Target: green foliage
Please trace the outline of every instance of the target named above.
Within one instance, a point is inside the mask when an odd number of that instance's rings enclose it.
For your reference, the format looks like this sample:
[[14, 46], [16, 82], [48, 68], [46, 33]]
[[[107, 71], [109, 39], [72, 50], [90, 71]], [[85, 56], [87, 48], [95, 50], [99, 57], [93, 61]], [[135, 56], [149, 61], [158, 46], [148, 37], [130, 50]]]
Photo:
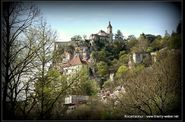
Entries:
[[181, 34], [177, 34], [176, 33], [172, 34], [171, 38], [170, 36], [168, 47], [171, 49], [180, 49], [181, 47]]
[[107, 55], [106, 55], [109, 60], [112, 60], [116, 58], [117, 60], [119, 58], [119, 54], [121, 50], [122, 51], [126, 50], [126, 46], [124, 40], [122, 41], [115, 41], [112, 43], [111, 43], [105, 47], [105, 49], [107, 53]]
[[121, 51], [120, 50], [119, 57], [127, 53], [126, 52], [125, 50]]
[[36, 81], [35, 86], [35, 97], [37, 101], [36, 108], [37, 106], [36, 110], [41, 114], [39, 115], [43, 118], [51, 117], [51, 112], [53, 108], [53, 105], [57, 102], [59, 97], [62, 96], [66, 95], [67, 91], [67, 85], [68, 85], [66, 81], [67, 81], [65, 76], [61, 76], [61, 75], [57, 70], [53, 69], [50, 69], [47, 74], [43, 77], [41, 77]]
[[139, 38], [138, 37], [138, 41], [134, 41], [134, 46], [132, 46], [130, 50], [132, 51], [130, 52], [142, 52], [146, 51], [149, 45], [149, 41], [145, 36], [145, 34], [141, 34]]
[[147, 51], [149, 53], [154, 51], [153, 47], [149, 47], [146, 49], [146, 53]]
[[170, 37], [170, 35], [166, 29], [165, 32], [165, 37]]
[[126, 65], [121, 65], [118, 69], [116, 73], [116, 77], [120, 77], [125, 73], [128, 71], [128, 67], [124, 66]]
[[136, 72], [134, 73], [139, 72], [141, 71], [145, 68], [143, 64], [137, 64], [139, 65], [135, 65], [134, 69], [133, 67], [133, 72]]
[[74, 44], [76, 46], [87, 46], [87, 44], [84, 37], [84, 40], [80, 35], [76, 35], [72, 37], [71, 40]]
[[150, 50], [154, 51], [158, 50], [162, 48], [162, 39], [160, 38], [156, 38], [150, 45], [150, 46], [152, 49]]
[[82, 82], [82, 83], [81, 87], [83, 92], [87, 95], [92, 96], [97, 94], [99, 90], [99, 87], [96, 81], [94, 80], [89, 80]]
[[124, 37], [121, 31], [119, 30], [117, 30], [117, 33], [115, 35], [115, 40], [119, 41], [123, 41], [123, 37]]
[[91, 96], [96, 95], [99, 90], [99, 87], [96, 81], [92, 79], [90, 79], [90, 76], [88, 68], [89, 67], [83, 66], [79, 73], [77, 73], [74, 77], [73, 75], [73, 79], [77, 80], [76, 81], [73, 86], [73, 88], [69, 91], [71, 91], [70, 94], [73, 94], [77, 95], [75, 94], [86, 95]]
[[93, 59], [97, 62], [103, 61], [107, 61], [106, 58], [107, 60], [107, 55], [106, 57], [107, 53], [105, 50], [105, 49], [100, 50], [102, 51], [92, 51], [92, 53], [91, 54]]
[[104, 61], [100, 61], [100, 62], [96, 64], [96, 69], [98, 76], [103, 77], [107, 76], [108, 72], [108, 67], [107, 63], [103, 62]]
[[115, 51], [115, 53], [119, 54], [120, 51], [125, 50], [125, 42], [123, 41], [114, 41], [113, 44]]
[[125, 40], [119, 41], [120, 40], [116, 40], [113, 42], [109, 42], [105, 40], [96, 40], [94, 46], [93, 45], [93, 50], [91, 54], [93, 58], [97, 63], [101, 61], [107, 62], [107, 64], [111, 64], [111, 61], [115, 59], [118, 59], [119, 58], [119, 54], [121, 50], [122, 51], [126, 50]]
[[63, 60], [64, 48], [63, 46], [59, 45], [58, 49], [56, 50], [54, 50], [53, 56], [53, 60], [56, 62], [61, 62]]
[[136, 40], [136, 37], [133, 35], [129, 35], [127, 39], [130, 41], [132, 40]]
[[132, 48], [137, 44], [137, 40], [138, 41], [134, 35], [129, 35], [127, 40], [128, 40], [127, 46], [129, 50], [130, 49]]
[[[166, 50], [162, 58], [153, 65], [152, 66], [147, 68], [143, 68], [137, 72], [131, 72], [122, 79], [122, 84], [125, 88], [126, 89], [126, 93], [121, 96], [119, 96], [119, 100], [121, 100], [117, 103], [116, 107], [110, 105], [108, 106], [114, 108], [114, 110], [117, 110], [116, 113], [120, 117], [128, 113], [144, 115], [153, 115], [160, 114], [167, 115], [171, 114], [180, 115], [180, 110], [181, 104], [180, 106], [181, 82], [181, 58], [180, 51], [178, 50]], [[137, 66], [137, 68], [144, 67], [140, 65], [141, 66]]]
[[99, 40], [94, 41], [94, 45], [93, 48], [95, 51], [99, 51], [105, 47], [106, 43], [108, 43], [108, 41], [107, 40], [103, 40], [99, 39]]
[[71, 40], [72, 41], [77, 42], [82, 40], [82, 37], [80, 35], [76, 35], [72, 37]]
[[108, 80], [104, 82], [103, 88], [106, 89], [112, 89], [114, 85], [114, 82], [110, 81], [112, 80]]
[[170, 37], [168, 37], [164, 36], [161, 41], [161, 43], [160, 41], [161, 49], [167, 47], [168, 46]]
[[181, 34], [181, 27], [182, 29], [181, 19], [176, 29], [176, 33]]
[[73, 45], [69, 45], [65, 47], [65, 51], [69, 52], [70, 54], [74, 54], [75, 48]]
[[117, 71], [117, 69], [118, 69], [120, 65], [120, 61], [116, 59], [113, 59], [111, 62], [111, 66], [110, 67], [113, 71]]
[[116, 58], [116, 54], [117, 55], [115, 52], [116, 50], [113, 44], [111, 43], [109, 43], [109, 44], [105, 46], [106, 54], [107, 61], [114, 60], [112, 59]]
[[104, 50], [102, 50], [98, 52], [98, 57], [99, 59], [97, 60], [102, 61], [106, 60], [106, 51]]
[[127, 65], [129, 60], [129, 55], [128, 54], [124, 54], [120, 56], [119, 59], [119, 63], [122, 64]]
[[40, 97], [42, 94], [42, 88], [43, 90], [43, 95], [46, 96], [48, 96], [43, 99], [51, 99], [56, 98], [54, 97], [58, 94], [56, 93], [60, 93], [62, 89], [63, 90], [66, 86], [67, 84], [66, 80], [66, 77], [61, 75], [62, 74], [58, 73], [60, 72], [54, 69], [52, 69], [48, 71], [47, 75], [43, 78], [42, 79], [40, 78], [35, 84], [36, 92], [38, 95], [38, 99], [39, 97], [40, 99], [39, 95]]

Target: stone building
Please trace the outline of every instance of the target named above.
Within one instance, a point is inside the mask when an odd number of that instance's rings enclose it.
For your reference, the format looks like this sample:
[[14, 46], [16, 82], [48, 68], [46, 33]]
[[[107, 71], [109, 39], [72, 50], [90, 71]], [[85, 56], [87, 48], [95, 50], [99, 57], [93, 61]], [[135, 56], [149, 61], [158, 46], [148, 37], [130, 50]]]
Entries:
[[157, 60], [156, 55], [157, 57], [157, 52], [151, 52], [150, 54], [152, 58], [152, 61], [154, 64]]
[[61, 47], [64, 46], [68, 46], [74, 44], [70, 41], [65, 41], [67, 42], [55, 42], [54, 45], [54, 50], [56, 50]]
[[65, 75], [69, 75], [67, 76], [72, 75], [78, 72], [79, 70], [80, 72], [80, 69], [84, 66], [82, 65], [86, 65], [88, 63], [86, 61], [82, 60], [83, 59], [79, 56], [81, 55], [75, 55], [73, 58], [65, 63], [61, 64], [62, 65], [61, 68], [61, 72]]
[[148, 55], [149, 57], [149, 54], [145, 52], [135, 52], [135, 54], [134, 52], [132, 56], [133, 58], [133, 62], [136, 63], [142, 63], [143, 59], [147, 57]]
[[76, 109], [79, 105], [86, 104], [88, 102], [89, 98], [89, 96], [79, 95], [70, 95], [66, 97], [65, 96], [65, 100], [64, 105], [68, 107], [67, 113], [68, 113]]
[[91, 34], [89, 38], [90, 40], [91, 45], [93, 45], [94, 41], [99, 40], [107, 40], [111, 42], [112, 40], [113, 42], [113, 37], [112, 26], [109, 20], [109, 24], [107, 28], [107, 32], [106, 32], [102, 30], [101, 30], [97, 33], [95, 34]]

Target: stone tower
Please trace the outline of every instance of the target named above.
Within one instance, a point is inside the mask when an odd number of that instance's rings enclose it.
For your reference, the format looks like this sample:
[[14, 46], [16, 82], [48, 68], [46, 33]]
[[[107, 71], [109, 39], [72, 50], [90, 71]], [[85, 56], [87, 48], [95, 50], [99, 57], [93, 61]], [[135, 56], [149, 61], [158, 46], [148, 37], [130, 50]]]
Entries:
[[110, 21], [109, 20], [109, 24], [107, 28], [107, 32], [109, 35], [110, 41], [114, 40], [113, 39], [112, 28]]

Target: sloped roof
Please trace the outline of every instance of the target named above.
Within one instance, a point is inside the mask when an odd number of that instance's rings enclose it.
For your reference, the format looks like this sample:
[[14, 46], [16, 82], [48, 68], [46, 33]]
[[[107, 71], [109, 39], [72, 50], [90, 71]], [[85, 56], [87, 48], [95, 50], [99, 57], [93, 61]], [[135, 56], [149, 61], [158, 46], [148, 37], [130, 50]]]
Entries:
[[97, 34], [101, 36], [107, 36], [107, 33], [105, 31], [101, 30], [97, 33]]
[[82, 60], [81, 59], [79, 55], [75, 55], [71, 60], [64, 64], [63, 65], [62, 67], [65, 68], [63, 67], [67, 67], [79, 65], [86, 64], [86, 62]]

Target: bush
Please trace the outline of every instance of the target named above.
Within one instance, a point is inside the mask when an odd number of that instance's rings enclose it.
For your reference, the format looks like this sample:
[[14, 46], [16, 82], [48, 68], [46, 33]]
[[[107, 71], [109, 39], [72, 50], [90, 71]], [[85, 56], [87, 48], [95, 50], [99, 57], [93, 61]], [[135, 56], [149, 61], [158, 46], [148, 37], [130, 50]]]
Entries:
[[129, 70], [128, 69], [125, 65], [121, 65], [118, 69], [116, 73], [116, 77], [120, 77], [125, 73], [127, 73], [125, 72]]

